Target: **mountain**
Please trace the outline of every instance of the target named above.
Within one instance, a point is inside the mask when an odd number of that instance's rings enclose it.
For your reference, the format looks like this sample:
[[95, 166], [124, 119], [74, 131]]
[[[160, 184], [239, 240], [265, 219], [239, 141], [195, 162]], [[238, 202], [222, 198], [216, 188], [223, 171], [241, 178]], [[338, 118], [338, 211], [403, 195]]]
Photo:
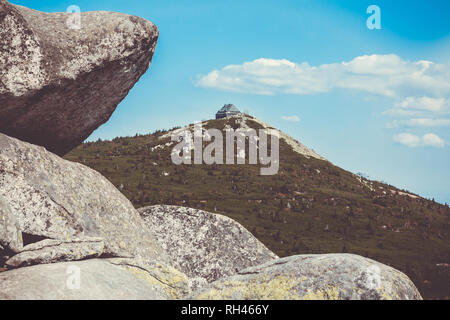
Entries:
[[[171, 134], [184, 128], [176, 128], [150, 134], [116, 138], [111, 141], [101, 141], [84, 143], [68, 154], [65, 159], [82, 163], [102, 173], [138, 208], [158, 204], [180, 205], [223, 214], [237, 221], [249, 230], [263, 243], [280, 257], [311, 253], [355, 253], [381, 262], [403, 271], [413, 280], [424, 298], [431, 299], [449, 299], [450, 292], [450, 208], [407, 191], [351, 173], [338, 167], [286, 134], [249, 115], [242, 114], [234, 117], [201, 122], [204, 129], [216, 128], [223, 131], [228, 128], [274, 129], [280, 136], [280, 154], [278, 175], [260, 176], [260, 165], [174, 165], [170, 155], [176, 143], [171, 141]], [[183, 129], [193, 129], [193, 124]]]

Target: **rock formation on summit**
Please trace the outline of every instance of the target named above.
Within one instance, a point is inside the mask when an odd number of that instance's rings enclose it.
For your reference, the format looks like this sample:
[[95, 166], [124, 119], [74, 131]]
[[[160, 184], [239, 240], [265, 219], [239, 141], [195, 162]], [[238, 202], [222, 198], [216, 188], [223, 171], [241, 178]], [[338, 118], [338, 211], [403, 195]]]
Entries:
[[63, 155], [85, 140], [94, 130], [109, 119], [114, 110], [150, 65], [159, 34], [156, 26], [145, 19], [124, 14], [108, 12], [89, 12], [81, 13], [81, 29], [70, 29], [67, 23], [71, 13], [45, 13], [10, 4], [4, 0], [0, 0], [0, 132], [42, 146], [55, 153]]
[[224, 118], [236, 116], [241, 114], [241, 112], [232, 104], [225, 104], [216, 114], [216, 119], [222, 119]]

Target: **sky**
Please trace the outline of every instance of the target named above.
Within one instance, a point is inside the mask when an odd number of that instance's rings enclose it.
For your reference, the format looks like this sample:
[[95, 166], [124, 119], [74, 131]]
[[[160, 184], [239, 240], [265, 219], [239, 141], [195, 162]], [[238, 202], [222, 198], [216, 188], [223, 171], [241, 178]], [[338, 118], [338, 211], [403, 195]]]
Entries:
[[[240, 109], [284, 131], [342, 168], [367, 175], [372, 179], [380, 180], [443, 203], [450, 202], [450, 0], [418, 0], [352, 0], [238, 1], [114, 0], [102, 1], [16, 0], [11, 2], [42, 11], [63, 12], [71, 5], [78, 5], [82, 11], [116, 11], [140, 16], [154, 22], [159, 28], [160, 36], [151, 67], [116, 110], [111, 119], [92, 134], [87, 140], [108, 139], [169, 128], [212, 118], [217, 110], [226, 103], [233, 103]], [[380, 13], [376, 20], [370, 19], [374, 11], [366, 12], [370, 5], [377, 5]], [[380, 23], [380, 29], [368, 28], [367, 19]]]

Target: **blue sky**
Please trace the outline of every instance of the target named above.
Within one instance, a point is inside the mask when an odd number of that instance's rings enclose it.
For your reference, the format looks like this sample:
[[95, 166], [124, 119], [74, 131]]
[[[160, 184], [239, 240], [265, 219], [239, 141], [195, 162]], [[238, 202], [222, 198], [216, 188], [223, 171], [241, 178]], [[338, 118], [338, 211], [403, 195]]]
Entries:
[[[226, 103], [233, 103], [240, 108], [290, 134], [337, 165], [353, 172], [359, 172], [441, 202], [450, 202], [450, 1], [350, 0], [334, 1], [316, 0], [276, 1], [154, 1], [150, 0], [66, 1], [11, 1], [43, 12], [65, 11], [69, 5], [78, 5], [82, 11], [102, 10], [122, 12], [141, 16], [155, 23], [160, 31], [160, 37], [151, 68], [120, 105], [109, 121], [92, 134], [91, 140], [144, 133], [212, 118], [216, 110]], [[369, 30], [366, 25], [368, 5], [378, 5], [381, 11], [381, 30]]]

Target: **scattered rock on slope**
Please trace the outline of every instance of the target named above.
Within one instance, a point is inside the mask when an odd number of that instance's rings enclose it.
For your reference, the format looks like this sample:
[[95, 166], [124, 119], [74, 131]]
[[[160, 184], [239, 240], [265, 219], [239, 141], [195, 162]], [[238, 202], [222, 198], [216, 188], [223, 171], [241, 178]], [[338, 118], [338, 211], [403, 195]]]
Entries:
[[233, 275], [238, 271], [251, 266], [255, 266], [278, 257], [268, 249], [240, 224], [233, 220], [224, 216], [207, 212], [200, 210], [174, 206], [158, 206], [160, 205], [138, 209], [141, 215], [152, 230], [159, 243], [167, 252], [173, 266], [183, 272], [190, 277], [196, 286], [214, 281], [225, 276]]
[[84, 261], [68, 262], [33, 266], [21, 268], [0, 273], [0, 299], [18, 300], [138, 300], [149, 300], [176, 299], [187, 292], [187, 277], [173, 268], [162, 265], [144, 266], [132, 260], [124, 259], [92, 259]]
[[404, 300], [421, 299], [419, 292], [409, 278], [404, 274], [392, 268], [372, 260], [355, 255], [347, 254], [327, 254], [323, 255], [300, 255], [273, 260], [259, 266], [251, 267], [241, 271], [237, 275], [221, 279], [197, 291], [191, 297], [197, 299], [210, 299], [241, 300], [245, 299], [256, 300], [266, 299], [285, 300], [307, 299], [312, 300], [360, 300], [385, 299]]
[[75, 21], [70, 13], [45, 13], [10, 4], [4, 0], [0, 0], [0, 132], [42, 146], [55, 153], [63, 155], [78, 145], [98, 127], [107, 121], [117, 106], [150, 65], [159, 34], [156, 26], [145, 19], [124, 14], [109, 12], [82, 12], [80, 29], [69, 28], [67, 21]]
[[103, 238], [104, 248], [104, 254], [108, 256], [138, 256], [148, 259], [157, 259], [164, 262], [166, 256], [157, 243], [148, 227], [129, 201], [105, 178], [97, 172], [80, 164], [67, 161], [49, 152], [43, 148], [0, 134], [0, 194], [9, 204], [11, 211], [18, 221], [20, 230], [29, 239], [41, 240], [45, 238], [64, 241], [95, 237]]

